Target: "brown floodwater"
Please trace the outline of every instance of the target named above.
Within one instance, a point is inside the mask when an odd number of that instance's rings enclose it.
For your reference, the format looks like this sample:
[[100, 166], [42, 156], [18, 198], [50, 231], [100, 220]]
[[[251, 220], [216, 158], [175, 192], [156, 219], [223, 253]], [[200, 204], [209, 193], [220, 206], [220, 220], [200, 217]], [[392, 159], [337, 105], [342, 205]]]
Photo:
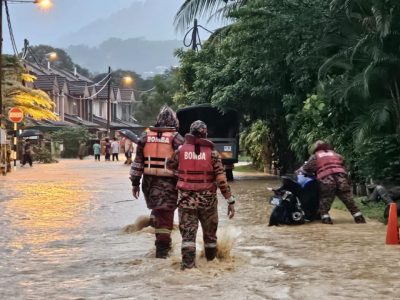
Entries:
[[385, 225], [370, 220], [367, 224], [354, 224], [348, 212], [332, 211], [335, 225], [331, 226], [318, 223], [296, 226], [267, 227], [271, 207], [267, 201], [270, 194], [266, 187], [280, 184], [276, 179], [265, 177], [249, 180], [243, 177], [231, 184], [238, 201], [236, 216], [232, 221], [226, 218], [226, 205], [222, 199], [219, 204], [220, 220], [219, 233], [220, 259], [207, 263], [202, 255], [201, 231], [198, 235], [197, 269], [180, 271], [180, 237], [178, 229], [173, 231], [173, 251], [170, 258], [163, 260], [154, 259], [154, 231], [150, 228], [139, 229], [148, 212], [143, 199], [132, 201], [127, 168], [120, 163], [64, 160], [57, 164], [21, 168], [0, 180], [0, 299], [188, 299], [347, 299], [397, 299], [400, 270], [400, 246], [385, 246]]

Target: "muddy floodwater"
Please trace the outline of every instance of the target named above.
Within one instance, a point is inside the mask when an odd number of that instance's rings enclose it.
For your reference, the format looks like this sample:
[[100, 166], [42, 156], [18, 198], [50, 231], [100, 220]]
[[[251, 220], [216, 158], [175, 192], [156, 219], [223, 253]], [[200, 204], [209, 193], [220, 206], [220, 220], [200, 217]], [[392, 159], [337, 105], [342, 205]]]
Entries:
[[385, 225], [368, 220], [368, 224], [354, 224], [349, 213], [336, 211], [332, 212], [335, 225], [331, 226], [317, 223], [298, 226], [267, 227], [271, 208], [267, 201], [269, 194], [267, 187], [278, 185], [277, 180], [268, 177], [250, 180], [240, 177], [231, 186], [237, 198], [237, 216], [232, 220], [226, 219], [226, 205], [222, 198], [219, 205], [220, 215], [219, 237], [227, 244], [234, 242], [230, 258], [208, 263], [200, 255], [201, 250], [200, 231], [198, 238], [198, 267], [192, 270], [180, 271], [180, 235], [176, 229], [173, 233], [173, 252], [170, 258], [163, 260], [154, 259], [154, 240], [151, 228], [128, 234], [123, 229], [134, 222], [137, 217], [149, 214], [143, 199], [132, 201], [128, 176], [128, 168], [120, 163], [98, 163], [88, 159], [82, 161], [74, 160], [64, 160], [57, 164], [21, 168], [0, 180], [0, 299], [260, 299], [394, 299], [399, 297], [400, 267], [400, 246], [385, 246]]

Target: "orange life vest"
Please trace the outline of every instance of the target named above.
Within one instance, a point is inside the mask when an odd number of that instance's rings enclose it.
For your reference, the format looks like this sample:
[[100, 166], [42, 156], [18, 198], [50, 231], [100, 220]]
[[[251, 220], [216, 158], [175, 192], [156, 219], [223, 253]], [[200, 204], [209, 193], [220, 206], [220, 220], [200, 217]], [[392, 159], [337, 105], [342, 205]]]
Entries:
[[177, 133], [174, 128], [164, 128], [152, 127], [146, 130], [147, 134], [146, 138], [146, 142], [144, 148], [144, 174], [149, 175], [165, 177], [174, 177], [173, 172], [166, 168], [166, 164], [167, 160], [171, 157], [174, 152], [173, 145], [173, 141]]
[[317, 167], [317, 178], [320, 179], [332, 174], [342, 173], [346, 173], [346, 172], [343, 166], [343, 162], [342, 158], [338, 154], [331, 150], [327, 150], [329, 151], [318, 151], [315, 153], [316, 157]]
[[[185, 142], [179, 150], [179, 158], [178, 179], [177, 188], [181, 190], [198, 191], [210, 191], [215, 192], [217, 188], [215, 182], [215, 178], [211, 154], [214, 146], [211, 141], [194, 137], [193, 135], [187, 134], [185, 137]], [[195, 150], [196, 145], [198, 145], [200, 149], [200, 153], [196, 155]]]

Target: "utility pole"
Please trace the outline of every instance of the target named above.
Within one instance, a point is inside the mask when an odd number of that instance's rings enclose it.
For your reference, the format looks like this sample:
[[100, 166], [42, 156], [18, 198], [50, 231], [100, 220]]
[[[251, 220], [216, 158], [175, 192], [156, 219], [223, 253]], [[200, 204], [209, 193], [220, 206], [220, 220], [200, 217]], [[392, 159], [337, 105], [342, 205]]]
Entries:
[[111, 67], [109, 67], [108, 74], [108, 89], [107, 106], [107, 131], [108, 135], [110, 135], [110, 131], [111, 113], [111, 77]]
[[198, 50], [197, 46], [198, 44], [197, 45], [198, 31], [198, 22], [196, 18], [194, 21], [194, 24], [192, 34], [192, 50]]

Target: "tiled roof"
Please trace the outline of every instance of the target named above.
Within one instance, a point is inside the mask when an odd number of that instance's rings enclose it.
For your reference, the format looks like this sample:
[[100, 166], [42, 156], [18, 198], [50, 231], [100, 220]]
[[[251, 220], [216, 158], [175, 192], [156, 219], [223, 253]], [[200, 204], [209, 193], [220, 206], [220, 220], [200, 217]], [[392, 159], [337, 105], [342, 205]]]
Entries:
[[[96, 85], [95, 88], [95, 93], [98, 95], [94, 98], [102, 100], [107, 100], [108, 98], [108, 86], [106, 85]], [[111, 89], [111, 93], [113, 88], [113, 86]]]
[[66, 84], [68, 84], [69, 94], [75, 96], [85, 96], [85, 89], [87, 85], [87, 82], [83, 81], [70, 81]]
[[58, 91], [58, 82], [55, 75], [38, 75], [36, 80], [33, 82], [35, 88], [38, 89], [48, 92], [51, 91]]
[[85, 120], [84, 120], [81, 118], [80, 117], [67, 114], [64, 114], [64, 118], [69, 122], [76, 124], [85, 126], [90, 127], [94, 127], [94, 128], [98, 127], [98, 124]]
[[132, 97], [134, 101], [134, 90], [132, 89], [120, 89], [121, 99], [123, 101], [132, 101]]
[[64, 85], [67, 81], [66, 78], [59, 75], [57, 75], [57, 79], [58, 85], [60, 92], [63, 89]]
[[[119, 120], [115, 120], [111, 122], [110, 123], [110, 129], [133, 129], [142, 131], [145, 128], [142, 126], [137, 124], [131, 123], [124, 121]], [[97, 116], [93, 115], [93, 122], [94, 122], [105, 128], [107, 125], [107, 120]]]

